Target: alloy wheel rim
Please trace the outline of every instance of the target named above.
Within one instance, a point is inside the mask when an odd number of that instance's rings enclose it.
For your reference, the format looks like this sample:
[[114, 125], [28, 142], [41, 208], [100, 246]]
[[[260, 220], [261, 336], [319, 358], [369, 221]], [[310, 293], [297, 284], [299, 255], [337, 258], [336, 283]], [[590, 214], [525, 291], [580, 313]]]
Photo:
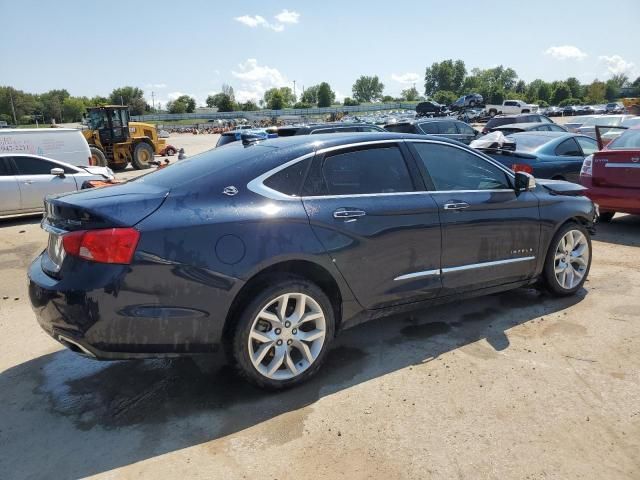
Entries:
[[588, 243], [584, 234], [578, 230], [569, 230], [560, 240], [556, 248], [554, 260], [554, 270], [556, 279], [559, 285], [565, 289], [572, 289], [581, 282], [585, 275], [588, 266], [590, 253]]
[[323, 348], [326, 336], [326, 321], [323, 311], [318, 302], [308, 295], [301, 293], [285, 293], [271, 300], [264, 306], [255, 318], [251, 326], [248, 342], [249, 356], [254, 367], [261, 375], [274, 380], [288, 380], [301, 374], [314, 364]]

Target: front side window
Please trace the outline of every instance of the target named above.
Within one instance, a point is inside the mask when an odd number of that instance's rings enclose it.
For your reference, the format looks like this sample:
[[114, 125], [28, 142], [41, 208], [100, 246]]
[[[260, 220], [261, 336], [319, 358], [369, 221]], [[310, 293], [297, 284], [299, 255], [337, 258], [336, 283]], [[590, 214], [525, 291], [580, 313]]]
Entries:
[[13, 175], [13, 173], [9, 163], [10, 160], [9, 157], [0, 157], [0, 176], [8, 176]]
[[469, 135], [474, 135], [475, 133], [473, 129], [468, 125], [462, 122], [457, 122], [456, 124], [459, 132], [460, 134]]
[[457, 134], [458, 132], [455, 123], [451, 121], [446, 121], [442, 122], [439, 122], [439, 130], [441, 134]]
[[426, 134], [437, 134], [438, 132], [438, 126], [436, 122], [427, 122], [419, 124], [420, 129]]
[[[402, 153], [397, 146], [381, 147], [338, 152], [325, 156], [321, 171], [324, 189], [314, 188], [317, 196], [323, 190], [329, 195], [350, 195], [409, 192], [414, 190], [413, 183]], [[313, 177], [312, 173], [308, 176]]]
[[420, 142], [413, 144], [418, 156], [423, 163], [437, 191], [483, 190], [506, 189], [512, 188], [505, 172], [499, 168], [474, 154], [453, 146]]
[[32, 157], [14, 157], [14, 160], [20, 175], [50, 175], [51, 169], [58, 167], [59, 166], [50, 162], [40, 159]]

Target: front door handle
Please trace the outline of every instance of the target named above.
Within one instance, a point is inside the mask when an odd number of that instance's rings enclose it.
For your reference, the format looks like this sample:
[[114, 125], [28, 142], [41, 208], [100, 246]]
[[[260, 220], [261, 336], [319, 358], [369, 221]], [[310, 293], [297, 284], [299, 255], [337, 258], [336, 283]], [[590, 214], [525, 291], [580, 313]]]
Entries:
[[453, 211], [462, 210], [468, 208], [469, 208], [469, 204], [465, 202], [450, 202], [452, 203], [448, 203], [444, 204], [444, 210], [455, 210]]
[[333, 212], [333, 217], [337, 219], [351, 219], [364, 216], [367, 214], [364, 210], [345, 208], [339, 208]]

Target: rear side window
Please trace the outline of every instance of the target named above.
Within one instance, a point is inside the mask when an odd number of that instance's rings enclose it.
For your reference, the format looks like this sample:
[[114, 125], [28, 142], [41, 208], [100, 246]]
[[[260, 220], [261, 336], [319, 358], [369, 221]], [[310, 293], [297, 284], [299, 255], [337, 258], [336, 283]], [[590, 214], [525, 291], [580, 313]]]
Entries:
[[413, 124], [402, 123], [404, 124], [394, 124], [386, 125], [384, 128], [386, 131], [400, 133], [420, 133]]
[[221, 135], [218, 140], [216, 147], [219, 147], [236, 141], [235, 135]]
[[462, 122], [456, 122], [457, 127], [460, 134], [470, 135], [474, 135], [475, 133], [473, 129], [468, 125]]
[[504, 189], [510, 189], [511, 187], [505, 172], [494, 165], [471, 153], [456, 147], [441, 144], [423, 143], [413, 143], [413, 146], [424, 165], [437, 191], [483, 190]]
[[325, 128], [321, 129], [317, 129], [310, 132], [312, 134], [322, 134], [335, 133], [337, 130], [333, 128]]
[[50, 162], [40, 159], [32, 157], [14, 157], [14, 161], [20, 175], [50, 175], [51, 169], [55, 168], [59, 166]]
[[322, 167], [322, 174], [328, 195], [346, 195], [409, 192], [414, 190], [413, 183], [402, 154], [398, 147], [373, 148], [349, 151], [343, 153], [337, 152], [325, 157]]
[[608, 149], [615, 150], [629, 150], [640, 149], [640, 130], [634, 130], [628, 130], [614, 140], [609, 144]]
[[364, 132], [378, 132], [382, 131], [380, 128], [372, 126], [361, 126], [363, 127], [359, 127], [359, 131]]
[[493, 128], [514, 123], [519, 123], [517, 119], [518, 118], [510, 117], [501, 117], [499, 118], [495, 118], [491, 119], [486, 123], [485, 128], [485, 129], [489, 130]]
[[284, 194], [292, 196], [297, 196], [300, 192], [302, 181], [307, 171], [309, 165], [312, 159], [310, 158], [299, 162], [298, 162], [272, 175], [263, 182], [265, 186]]
[[582, 156], [582, 152], [579, 146], [573, 138], [569, 138], [561, 143], [556, 147], [555, 154], [559, 156]]
[[455, 122], [449, 121], [445, 121], [441, 122], [438, 122], [439, 129], [439, 133], [444, 134], [457, 134], [458, 132], [456, 127]]
[[435, 134], [439, 133], [439, 131], [438, 126], [436, 122], [427, 122], [419, 124], [420, 129], [426, 134]]
[[9, 165], [9, 161], [10, 161], [9, 157], [0, 157], [0, 176], [8, 176], [13, 175], [12, 169]]
[[582, 149], [583, 155], [589, 155], [597, 151], [598, 151], [598, 146], [596, 141], [588, 137], [575, 137], [578, 143]]

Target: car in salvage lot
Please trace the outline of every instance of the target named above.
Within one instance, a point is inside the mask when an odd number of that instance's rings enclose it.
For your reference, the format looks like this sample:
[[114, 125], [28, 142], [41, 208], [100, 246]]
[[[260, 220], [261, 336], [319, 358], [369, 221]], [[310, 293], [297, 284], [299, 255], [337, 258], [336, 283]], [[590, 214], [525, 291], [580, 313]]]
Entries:
[[586, 195], [599, 205], [599, 221], [604, 222], [611, 221], [616, 212], [640, 215], [640, 125], [626, 130], [605, 146], [601, 142], [602, 133], [612, 129], [597, 127], [597, 131], [600, 144], [600, 150], [585, 158], [580, 174], [580, 183], [587, 188]]
[[384, 129], [389, 132], [423, 134], [438, 136], [458, 141], [462, 143], [468, 144], [479, 136], [479, 132], [474, 129], [466, 123], [450, 117], [445, 118], [436, 118], [409, 120], [385, 125]]
[[506, 135], [513, 133], [532, 131], [550, 131], [567, 132], [568, 130], [563, 126], [554, 123], [542, 122], [531, 122], [527, 123], [516, 123], [498, 126], [490, 129], [491, 132], [495, 131], [499, 131]]
[[597, 141], [589, 137], [565, 132], [548, 131], [546, 132], [536, 131], [510, 134], [505, 137], [506, 142], [501, 149], [483, 149], [483, 151], [499, 162], [515, 171], [522, 171], [532, 174], [539, 178], [577, 182], [584, 159], [598, 149]]
[[65, 193], [79, 190], [85, 187], [90, 181], [109, 181], [114, 179], [114, 174], [108, 167], [90, 166], [76, 166], [49, 158], [37, 155], [14, 153], [0, 153], [0, 217], [20, 215], [28, 215], [42, 212], [44, 207], [43, 199], [47, 195]]
[[592, 259], [590, 234], [595, 216], [594, 204], [583, 195], [583, 187], [565, 182], [536, 181], [529, 173], [514, 172], [484, 154], [446, 138], [393, 133], [353, 133], [271, 139], [245, 146], [238, 142], [193, 157], [121, 185], [48, 198], [42, 227], [49, 232], [49, 246], [29, 267], [29, 296], [38, 321], [47, 333], [73, 351], [101, 359], [122, 359], [212, 352], [224, 347], [241, 375], [261, 388], [278, 389], [293, 386], [313, 376], [321, 366], [336, 332], [380, 316], [542, 282], [554, 296], [574, 295], [586, 280]]

